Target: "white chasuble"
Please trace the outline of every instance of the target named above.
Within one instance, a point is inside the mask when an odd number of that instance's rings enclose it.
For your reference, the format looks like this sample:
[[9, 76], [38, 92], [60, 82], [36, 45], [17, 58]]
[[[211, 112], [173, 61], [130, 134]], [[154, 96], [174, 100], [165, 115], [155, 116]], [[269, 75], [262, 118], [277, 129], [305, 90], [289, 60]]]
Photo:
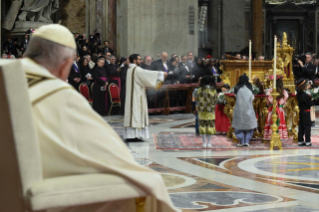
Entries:
[[125, 104], [124, 135], [124, 139], [140, 138], [147, 139], [149, 138], [149, 127], [148, 110], [146, 92], [146, 87], [156, 88], [159, 82], [164, 81], [164, 73], [162, 72], [145, 70], [139, 67], [134, 64], [131, 64], [127, 72], [126, 83], [126, 100]]
[[[23, 68], [27, 76], [29, 87], [29, 93], [37, 136], [39, 140], [39, 146], [41, 154], [43, 173], [43, 178], [47, 179], [65, 176], [95, 173], [108, 174], [116, 175], [128, 180], [138, 188], [142, 190], [148, 195], [146, 212], [170, 212], [175, 211], [162, 179], [160, 175], [154, 171], [137, 163], [132, 156], [128, 148], [117, 134], [92, 108], [84, 97], [76, 91], [68, 84], [50, 74], [44, 67], [40, 66], [30, 59], [26, 58], [21, 60]], [[135, 211], [134, 200], [124, 200], [112, 202], [93, 204], [67, 208], [60, 208], [48, 210], [50, 212], [69, 212], [73, 211], [80, 212], [92, 212], [109, 211], [130, 212]]]

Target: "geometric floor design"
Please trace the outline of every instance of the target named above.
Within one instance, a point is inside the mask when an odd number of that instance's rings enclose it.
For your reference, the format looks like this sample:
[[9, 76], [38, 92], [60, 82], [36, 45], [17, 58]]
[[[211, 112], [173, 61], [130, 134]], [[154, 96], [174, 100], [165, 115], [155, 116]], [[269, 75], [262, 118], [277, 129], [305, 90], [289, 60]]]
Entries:
[[[201, 136], [196, 136], [195, 133], [175, 132], [171, 132], [162, 132], [155, 135], [155, 143], [157, 149], [177, 149], [181, 150], [185, 149], [192, 150], [199, 149], [203, 149], [202, 147], [203, 141]], [[236, 143], [233, 143], [232, 140], [227, 138], [226, 135], [212, 135], [211, 140], [212, 147], [209, 149], [218, 151], [221, 150], [242, 149], [242, 147], [236, 147]], [[244, 149], [257, 150], [269, 150], [269, 143], [263, 143], [261, 139], [252, 139], [249, 144], [250, 146], [244, 148]], [[292, 138], [287, 140], [282, 140], [282, 147], [285, 149], [300, 149], [297, 143], [293, 142]], [[311, 147], [301, 147], [306, 148], [315, 149], [319, 148], [319, 135], [313, 135], [311, 139], [312, 145]]]
[[[319, 212], [319, 150], [316, 146], [319, 130], [318, 126], [312, 129], [312, 142], [315, 148], [304, 148], [284, 146], [282, 151], [275, 150], [271, 151], [267, 148], [262, 147], [258, 149], [254, 144], [259, 145], [260, 141], [256, 140], [250, 142], [254, 148], [237, 148], [224, 136], [216, 136], [212, 138], [213, 145], [215, 144], [216, 149], [202, 149], [197, 147], [202, 145], [202, 138], [194, 136], [194, 114], [175, 114], [168, 116], [150, 116], [150, 138], [143, 142], [131, 142], [127, 144], [132, 151], [132, 155], [139, 163], [160, 173], [173, 202], [179, 212], [195, 212], [199, 211], [214, 212]], [[112, 116], [104, 119], [115, 129], [120, 136], [123, 132], [123, 117], [116, 117]], [[217, 149], [217, 142], [228, 142], [228, 147], [222, 146]], [[156, 137], [157, 147], [155, 144]]]

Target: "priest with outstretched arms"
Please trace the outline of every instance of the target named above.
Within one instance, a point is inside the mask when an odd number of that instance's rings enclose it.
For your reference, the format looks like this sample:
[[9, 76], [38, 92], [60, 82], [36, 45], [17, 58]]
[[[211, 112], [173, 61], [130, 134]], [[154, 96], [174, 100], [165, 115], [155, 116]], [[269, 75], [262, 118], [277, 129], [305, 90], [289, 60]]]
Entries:
[[142, 69], [140, 66], [141, 59], [139, 54], [133, 54], [129, 57], [130, 65], [127, 72], [126, 93], [125, 115], [124, 124], [125, 131], [124, 132], [124, 137], [126, 140], [135, 139], [139, 139], [141, 140], [149, 138], [149, 127], [148, 110], [146, 92], [146, 87], [159, 88], [162, 84], [164, 80], [167, 76], [167, 72], [155, 71], [150, 71]]

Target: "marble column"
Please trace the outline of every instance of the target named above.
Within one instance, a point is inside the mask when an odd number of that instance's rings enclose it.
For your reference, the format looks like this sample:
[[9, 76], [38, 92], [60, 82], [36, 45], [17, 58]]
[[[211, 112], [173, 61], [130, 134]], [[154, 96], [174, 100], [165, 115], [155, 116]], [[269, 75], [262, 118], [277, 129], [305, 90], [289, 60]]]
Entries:
[[261, 55], [262, 55], [263, 49], [263, 26], [264, 22], [263, 19], [263, 15], [262, 4], [263, 4], [262, 0], [253, 0], [252, 3], [252, 36], [253, 48], [253, 52], [256, 52], [257, 56], [256, 54], [257, 57]]
[[96, 0], [90, 0], [90, 27], [89, 31], [90, 29], [90, 35], [96, 28]]
[[108, 18], [109, 10], [109, 0], [103, 0], [103, 14], [102, 31], [102, 40], [105, 41], [103, 40], [108, 40], [108, 36], [109, 22]]

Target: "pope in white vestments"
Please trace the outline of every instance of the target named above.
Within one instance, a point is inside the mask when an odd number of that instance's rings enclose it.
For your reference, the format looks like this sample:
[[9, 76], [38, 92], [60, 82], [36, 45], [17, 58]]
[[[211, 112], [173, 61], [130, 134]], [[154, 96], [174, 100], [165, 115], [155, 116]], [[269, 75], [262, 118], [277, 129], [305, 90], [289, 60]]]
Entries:
[[[39, 28], [32, 36], [26, 55], [27, 58], [22, 60], [22, 65], [28, 79], [29, 89], [29, 94], [33, 112], [41, 153], [44, 179], [70, 175], [74, 175], [92, 173], [108, 173], [123, 177], [145, 192], [149, 195], [146, 208], [148, 212], [170, 212], [175, 211], [162, 179], [160, 175], [154, 171], [150, 169], [140, 165], [135, 161], [127, 147], [113, 129], [95, 112], [94, 112], [86, 99], [68, 84], [55, 76], [50, 68], [46, 68], [46, 60], [41, 64], [35, 60], [41, 61], [41, 55], [46, 55], [43, 51], [39, 50], [39, 55], [35, 56], [31, 49], [37, 50], [34, 46], [37, 39], [47, 40], [70, 48], [75, 50], [75, 44], [73, 36], [65, 27], [58, 25], [48, 25]], [[55, 209], [50, 211], [98, 212], [130, 212], [135, 211], [134, 204], [134, 200], [124, 200], [115, 202], [102, 203], [76, 207]], [[60, 67], [64, 66], [68, 59], [62, 61]], [[70, 64], [72, 64], [72, 54], [71, 54]], [[134, 124], [138, 117], [134, 117]]]
[[136, 54], [130, 56], [130, 61], [131, 63], [127, 72], [126, 83], [126, 102], [125, 106], [124, 133], [124, 139], [136, 139], [134, 138], [142, 139], [149, 139], [149, 125], [148, 110], [146, 92], [146, 87], [156, 88], [160, 82], [163, 82], [165, 77], [164, 72], [144, 70], [138, 66], [139, 64], [140, 56]]

